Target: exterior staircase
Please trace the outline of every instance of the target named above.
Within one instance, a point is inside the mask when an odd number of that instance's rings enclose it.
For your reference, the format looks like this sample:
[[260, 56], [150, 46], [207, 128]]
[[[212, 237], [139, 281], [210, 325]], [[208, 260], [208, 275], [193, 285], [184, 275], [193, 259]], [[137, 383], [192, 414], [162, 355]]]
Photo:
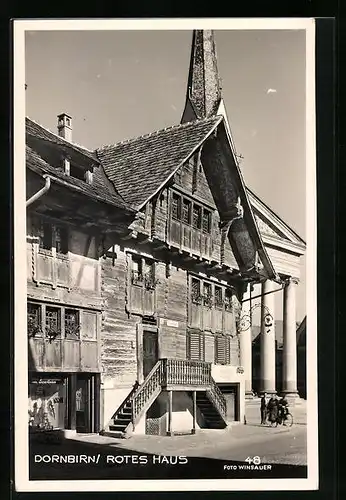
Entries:
[[130, 426], [132, 419], [132, 403], [131, 399], [127, 399], [124, 405], [112, 418], [113, 423], [109, 425], [109, 429], [112, 433], [118, 437], [124, 437], [126, 433], [126, 429]]
[[224, 418], [220, 412], [215, 405], [208, 396], [208, 391], [204, 392], [197, 392], [196, 397], [196, 403], [204, 419], [207, 428], [221, 429], [226, 428], [227, 424]]
[[111, 421], [103, 433], [110, 436], [126, 438], [130, 437], [140, 419], [156, 399], [162, 391], [185, 391], [192, 395], [192, 391], [196, 391], [196, 404], [204, 418], [207, 428], [223, 428], [227, 427], [226, 416], [226, 400], [211, 375], [211, 363], [186, 360], [160, 359], [154, 366], [141, 385], [136, 384], [112, 417]]

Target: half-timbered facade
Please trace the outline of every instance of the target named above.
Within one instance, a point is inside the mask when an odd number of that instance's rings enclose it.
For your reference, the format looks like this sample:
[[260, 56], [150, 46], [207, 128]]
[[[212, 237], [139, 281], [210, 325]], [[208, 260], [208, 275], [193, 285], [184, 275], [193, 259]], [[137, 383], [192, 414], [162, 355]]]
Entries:
[[[289, 276], [298, 277], [299, 259], [305, 244], [281, 221], [276, 219], [245, 185], [237, 161], [218, 82], [216, 55], [212, 32], [194, 32], [186, 106], [180, 124], [117, 144], [101, 147], [93, 153], [72, 143], [72, 119], [67, 115], [58, 115], [58, 136], [27, 118], [27, 236], [29, 379], [29, 414], [31, 424], [50, 422], [51, 426], [83, 432], [104, 432], [123, 436], [133, 433], [170, 434], [174, 432], [195, 432], [197, 428], [221, 428], [234, 421], [244, 421], [245, 394], [251, 392], [251, 333], [244, 326], [249, 289], [255, 285], [266, 287], [273, 283], [291, 298], [286, 308], [286, 349], [291, 361], [292, 288], [287, 285]], [[264, 292], [262, 358], [263, 363], [262, 390], [275, 392], [275, 379], [272, 375], [272, 324], [272, 296]], [[295, 393], [293, 369], [284, 362], [288, 392]]]

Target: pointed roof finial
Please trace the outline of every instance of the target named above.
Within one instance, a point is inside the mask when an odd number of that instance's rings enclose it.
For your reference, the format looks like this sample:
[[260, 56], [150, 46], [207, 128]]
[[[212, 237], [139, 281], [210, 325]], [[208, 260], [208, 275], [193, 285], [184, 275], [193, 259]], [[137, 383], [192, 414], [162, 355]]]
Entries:
[[190, 121], [194, 119], [202, 119], [216, 114], [221, 100], [221, 88], [217, 65], [217, 58], [213, 30], [194, 30], [193, 34], [189, 73], [188, 84], [185, 108], [181, 122]]

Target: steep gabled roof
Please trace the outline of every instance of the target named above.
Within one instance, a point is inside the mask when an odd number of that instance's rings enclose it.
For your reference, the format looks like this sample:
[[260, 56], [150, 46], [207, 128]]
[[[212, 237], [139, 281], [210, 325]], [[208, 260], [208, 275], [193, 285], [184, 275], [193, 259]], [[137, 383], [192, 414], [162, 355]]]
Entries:
[[109, 204], [122, 209], [128, 209], [127, 205], [120, 195], [116, 191], [109, 181], [108, 181], [102, 167], [103, 166], [95, 167], [93, 171], [93, 180], [92, 184], [89, 184], [84, 181], [65, 174], [62, 170], [47, 163], [38, 153], [28, 146], [26, 146], [26, 166], [32, 171], [42, 176], [46, 174], [59, 181], [64, 184], [64, 186], [80, 193], [98, 201]]
[[56, 134], [55, 134], [33, 120], [26, 116], [26, 130], [27, 142], [32, 142], [29, 140], [40, 140], [45, 142], [51, 145], [59, 146], [61, 150], [68, 154], [75, 156], [77, 155], [83, 157], [90, 163], [98, 163], [96, 153], [76, 144], [70, 142]]
[[163, 186], [176, 171], [196, 150], [200, 145], [213, 131], [223, 118], [218, 116], [186, 123], [171, 127], [120, 143], [103, 147], [97, 150], [97, 155], [105, 170], [107, 176], [124, 199], [130, 204], [138, 209]]

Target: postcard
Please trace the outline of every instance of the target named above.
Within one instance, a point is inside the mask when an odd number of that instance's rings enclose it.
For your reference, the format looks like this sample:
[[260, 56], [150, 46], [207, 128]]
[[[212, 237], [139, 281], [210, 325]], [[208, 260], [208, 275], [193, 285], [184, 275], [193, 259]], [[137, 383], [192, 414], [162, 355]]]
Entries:
[[314, 74], [315, 19], [248, 19], [58, 20], [14, 20], [15, 369], [15, 483], [17, 491], [313, 490], [318, 488], [316, 276], [316, 170]]

